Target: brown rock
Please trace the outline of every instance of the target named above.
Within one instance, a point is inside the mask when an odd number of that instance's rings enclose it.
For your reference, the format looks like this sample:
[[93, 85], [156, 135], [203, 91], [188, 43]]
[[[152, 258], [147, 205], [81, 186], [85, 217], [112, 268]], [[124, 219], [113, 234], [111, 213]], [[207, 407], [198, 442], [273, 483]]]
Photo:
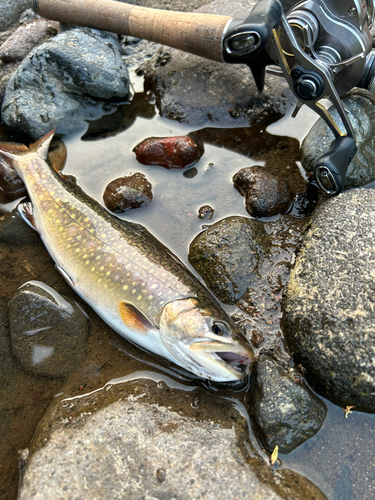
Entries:
[[234, 185], [241, 195], [246, 197], [246, 208], [249, 214], [254, 217], [270, 217], [278, 214], [287, 212], [290, 208], [293, 200], [293, 194], [287, 182], [270, 173], [263, 167], [256, 166], [254, 167], [246, 168], [239, 171], [233, 178]]
[[142, 173], [136, 173], [133, 175], [116, 179], [109, 183], [106, 188], [103, 197], [104, 203], [109, 210], [120, 213], [132, 209], [141, 207], [150, 203], [152, 199], [152, 187], [146, 178]]
[[59, 25], [57, 22], [44, 19], [36, 19], [25, 23], [18, 28], [0, 47], [0, 58], [4, 63], [22, 61], [32, 49], [49, 38], [57, 34]]
[[133, 149], [139, 162], [148, 165], [158, 165], [168, 169], [177, 168], [184, 168], [194, 164], [199, 160], [203, 153], [202, 149], [189, 137], [185, 136], [177, 136], [175, 137], [154, 137], [146, 139], [139, 144]]
[[26, 189], [24, 184], [22, 180], [11, 166], [4, 156], [0, 156], [0, 203], [7, 203], [23, 196], [26, 194]]

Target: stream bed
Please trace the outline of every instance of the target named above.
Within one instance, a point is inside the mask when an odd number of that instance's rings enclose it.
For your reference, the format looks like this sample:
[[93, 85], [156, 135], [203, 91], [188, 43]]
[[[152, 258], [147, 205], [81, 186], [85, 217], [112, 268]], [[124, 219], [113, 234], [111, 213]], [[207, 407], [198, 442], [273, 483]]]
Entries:
[[[272, 168], [293, 168], [297, 186], [303, 181], [298, 167], [299, 143], [315, 118], [308, 113], [293, 121], [289, 116], [266, 129], [255, 125], [246, 129], [193, 128], [152, 114], [149, 118], [135, 116], [130, 127], [117, 134], [95, 134], [95, 122], [80, 134], [64, 139], [68, 153], [64, 173], [76, 176], [79, 184], [91, 196], [101, 202], [105, 186], [116, 177], [142, 172], [152, 185], [154, 197], [149, 206], [125, 213], [124, 218], [144, 225], [182, 260], [195, 273], [188, 260], [189, 244], [204, 226], [233, 215], [248, 217], [243, 199], [233, 186], [232, 176], [242, 168], [267, 164]], [[12, 226], [14, 241], [6, 243], [3, 234], [0, 244], [0, 297], [5, 304], [22, 284], [31, 280], [43, 281], [59, 292], [76, 300], [90, 318], [90, 335], [83, 363], [64, 380], [30, 375], [13, 360], [8, 339], [2, 338], [2, 378], [0, 416], [1, 441], [0, 452], [0, 499], [16, 499], [20, 468], [24, 464], [20, 451], [28, 448], [45, 410], [54, 398], [70, 398], [94, 391], [115, 379], [149, 371], [155, 374], [166, 373], [178, 383], [197, 384], [220, 402], [220, 389], [188, 378], [162, 360], [131, 345], [110, 329], [83, 303], [75, 296], [55, 269], [52, 261], [34, 233], [16, 220]], [[294, 470], [307, 478], [330, 500], [362, 500], [374, 498], [375, 489], [375, 466], [373, 456], [375, 442], [374, 415], [354, 412], [346, 416], [343, 410], [324, 399], [329, 412], [320, 432], [288, 455], [280, 455], [276, 467]], [[253, 318], [233, 305], [226, 308], [231, 314], [244, 314], [263, 336], [261, 348], [285, 350], [280, 324], [282, 288], [287, 282], [293, 255], [301, 233], [308, 219], [292, 212], [262, 220], [278, 251], [272, 256], [280, 262], [277, 279], [281, 287], [274, 312]], [[146, 166], [138, 163], [132, 150], [143, 139], [153, 136], [171, 136], [188, 134], [204, 142], [204, 156], [191, 168], [180, 170], [168, 170], [155, 166]], [[142, 92], [141, 81], [133, 75], [135, 89], [140, 89], [136, 99], [149, 109], [153, 109], [152, 95]], [[198, 208], [209, 204], [214, 210], [214, 217], [209, 222], [198, 219]], [[235, 391], [231, 396], [246, 405], [248, 387]], [[17, 216], [6, 213], [13, 207], [1, 206], [3, 223]], [[265, 453], [252, 430], [249, 437], [260, 454]], [[282, 130], [287, 130], [294, 138], [285, 138]], [[23, 243], [17, 243], [17, 230]], [[260, 285], [257, 290], [259, 299], [262, 293]], [[125, 103], [119, 112], [126, 113]]]

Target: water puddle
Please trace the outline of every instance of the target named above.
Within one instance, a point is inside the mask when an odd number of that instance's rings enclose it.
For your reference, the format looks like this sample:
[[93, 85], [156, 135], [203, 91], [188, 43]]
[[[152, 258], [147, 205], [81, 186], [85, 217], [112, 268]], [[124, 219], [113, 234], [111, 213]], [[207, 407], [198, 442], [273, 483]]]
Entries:
[[[232, 176], [242, 168], [265, 164], [271, 171], [286, 172], [288, 179], [293, 179], [295, 192], [304, 191], [305, 181], [299, 169], [299, 144], [316, 118], [305, 108], [294, 122], [290, 116], [265, 128], [255, 125], [246, 129], [219, 129], [208, 126], [200, 129], [163, 119], [156, 115], [151, 95], [143, 93], [138, 79], [135, 87], [138, 91], [131, 104], [123, 105], [113, 115], [103, 117], [100, 127], [95, 121], [79, 136], [65, 138], [68, 154], [64, 173], [75, 175], [85, 191], [100, 202], [106, 185], [117, 177], [142, 172], [152, 184], [154, 199], [147, 207], [128, 212], [121, 217], [144, 225], [180, 258], [194, 272], [188, 261], [189, 244], [207, 222], [198, 218], [198, 209], [209, 204], [214, 210], [214, 217], [207, 223], [212, 224], [230, 215], [248, 216], [243, 199], [233, 186]], [[64, 380], [34, 377], [23, 371], [13, 359], [5, 319], [0, 341], [3, 358], [0, 393], [0, 498], [9, 500], [17, 498], [19, 451], [28, 447], [46, 408], [55, 397], [67, 400], [95, 391], [109, 383], [132, 381], [147, 370], [159, 373], [160, 382], [167, 381], [178, 392], [180, 383], [191, 392], [198, 385], [214, 397], [223, 394], [214, 387], [208, 386], [181, 370], [171, 367], [164, 361], [128, 343], [101, 321], [70, 289], [55, 269], [52, 261], [41, 244], [15, 246], [0, 242], [0, 299], [8, 302], [18, 288], [29, 280], [43, 281], [65, 296], [77, 301], [90, 318], [90, 332], [85, 363]], [[352, 412], [346, 420], [343, 410], [326, 401], [328, 415], [321, 432], [287, 456], [281, 456], [281, 466], [298, 472], [317, 485], [329, 500], [362, 500], [374, 498], [375, 482], [375, 467], [372, 450], [375, 446], [375, 416]], [[288, 278], [293, 253], [301, 231], [307, 220], [292, 213], [263, 220], [273, 240], [273, 264], [279, 264], [278, 271], [264, 268], [259, 286], [255, 291], [261, 304], [262, 286], [266, 295], [273, 286], [279, 295], [275, 309], [252, 317], [245, 307], [242, 311], [265, 339], [265, 346], [277, 345], [282, 347], [282, 337], [279, 326], [281, 291]], [[195, 166], [182, 170], [171, 170], [138, 164], [132, 149], [146, 137], [188, 135], [204, 144], [205, 153]], [[230, 395], [239, 399], [238, 408], [246, 401], [246, 389]], [[0, 208], [11, 209], [14, 205]]]

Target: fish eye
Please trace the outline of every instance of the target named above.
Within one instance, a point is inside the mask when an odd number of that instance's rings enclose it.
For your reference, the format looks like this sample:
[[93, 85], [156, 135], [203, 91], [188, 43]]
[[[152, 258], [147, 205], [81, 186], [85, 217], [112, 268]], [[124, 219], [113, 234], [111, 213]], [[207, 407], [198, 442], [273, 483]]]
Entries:
[[216, 335], [221, 336], [223, 335], [225, 330], [224, 325], [221, 325], [217, 323], [214, 323], [212, 326], [212, 332]]

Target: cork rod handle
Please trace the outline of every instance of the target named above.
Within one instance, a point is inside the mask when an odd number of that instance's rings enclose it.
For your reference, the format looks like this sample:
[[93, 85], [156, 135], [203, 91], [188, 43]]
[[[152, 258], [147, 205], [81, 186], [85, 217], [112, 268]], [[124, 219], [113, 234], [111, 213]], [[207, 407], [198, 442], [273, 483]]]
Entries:
[[80, 25], [149, 40], [217, 61], [223, 62], [222, 38], [226, 25], [232, 18], [225, 16], [195, 13], [189, 13], [168, 11], [141, 7], [110, 0], [34, 0], [34, 10], [44, 18], [70, 24]]

